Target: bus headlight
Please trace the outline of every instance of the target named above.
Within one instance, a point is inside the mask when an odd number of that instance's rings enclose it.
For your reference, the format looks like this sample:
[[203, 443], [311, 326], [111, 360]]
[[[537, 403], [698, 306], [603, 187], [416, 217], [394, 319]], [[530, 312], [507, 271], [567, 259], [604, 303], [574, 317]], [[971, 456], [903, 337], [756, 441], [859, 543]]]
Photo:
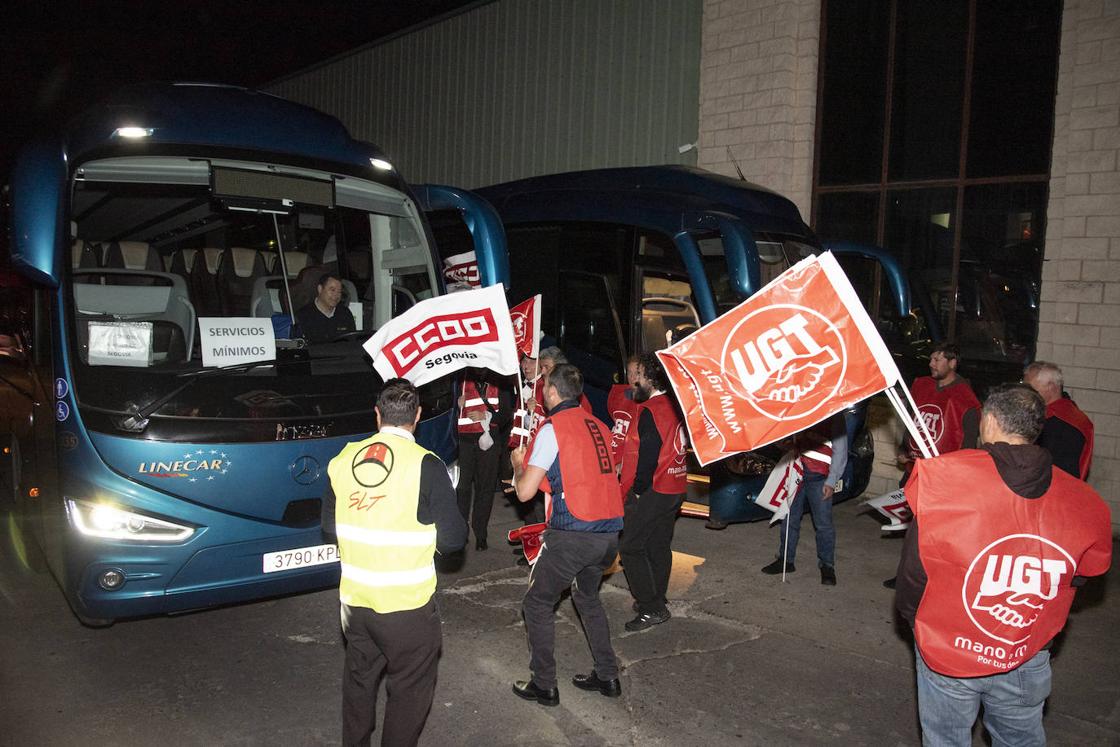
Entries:
[[77, 499], [67, 499], [68, 512], [75, 528], [83, 535], [105, 539], [151, 542], [183, 542], [194, 533], [195, 528], [155, 518], [123, 509], [109, 504]]

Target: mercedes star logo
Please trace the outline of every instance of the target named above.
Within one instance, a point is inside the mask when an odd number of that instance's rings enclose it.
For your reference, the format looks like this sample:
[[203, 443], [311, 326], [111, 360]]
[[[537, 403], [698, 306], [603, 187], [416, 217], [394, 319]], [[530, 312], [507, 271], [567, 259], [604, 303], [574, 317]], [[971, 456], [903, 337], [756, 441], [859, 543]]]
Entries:
[[309, 485], [315, 482], [319, 477], [321, 473], [321, 467], [319, 462], [312, 456], [305, 455], [296, 459], [290, 466], [291, 475], [296, 482], [302, 485]]

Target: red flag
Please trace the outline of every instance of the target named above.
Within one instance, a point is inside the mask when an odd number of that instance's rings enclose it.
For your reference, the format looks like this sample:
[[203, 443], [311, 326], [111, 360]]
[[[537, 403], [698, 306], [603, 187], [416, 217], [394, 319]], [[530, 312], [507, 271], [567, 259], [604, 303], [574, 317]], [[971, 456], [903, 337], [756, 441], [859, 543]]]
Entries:
[[896, 365], [842, 269], [830, 253], [800, 261], [746, 302], [659, 354], [687, 419], [696, 456], [702, 465], [785, 438], [895, 384], [900, 378]]
[[540, 322], [540, 310], [541, 294], [537, 295], [511, 308], [510, 315], [514, 333], [515, 343], [519, 352], [523, 355], [534, 359], [539, 356]]

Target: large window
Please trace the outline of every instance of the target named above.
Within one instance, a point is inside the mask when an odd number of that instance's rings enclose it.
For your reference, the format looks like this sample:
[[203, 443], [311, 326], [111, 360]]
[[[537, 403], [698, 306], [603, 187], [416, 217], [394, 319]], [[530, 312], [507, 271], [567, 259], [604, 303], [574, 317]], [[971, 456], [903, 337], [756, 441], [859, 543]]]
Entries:
[[[1034, 355], [1062, 5], [1058, 0], [823, 0], [821, 86], [813, 212], [814, 229], [824, 239], [847, 239], [883, 245], [897, 256], [911, 279], [915, 300], [931, 333], [961, 344], [967, 374], [986, 383], [1011, 376]], [[880, 281], [869, 276], [867, 282], [873, 289]]]

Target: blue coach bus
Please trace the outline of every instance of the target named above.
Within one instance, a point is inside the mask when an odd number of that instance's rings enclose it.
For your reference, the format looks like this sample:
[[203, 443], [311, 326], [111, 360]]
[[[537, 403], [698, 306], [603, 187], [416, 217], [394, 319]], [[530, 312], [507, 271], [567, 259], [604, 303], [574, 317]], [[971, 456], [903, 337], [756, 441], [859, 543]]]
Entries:
[[[360, 344], [383, 322], [418, 301], [444, 291], [423, 209], [452, 209], [468, 224], [484, 284], [506, 282], [508, 269], [500, 223], [488, 205], [467, 192], [435, 185], [412, 190], [376, 147], [352, 139], [337, 119], [266, 94], [227, 86], [176, 84], [131, 88], [74, 120], [59, 137], [29, 145], [16, 160], [4, 197], [9, 260], [0, 291], [0, 390], [3, 394], [1, 475], [11, 537], [28, 563], [49, 566], [78, 618], [91, 626], [126, 617], [179, 611], [327, 586], [338, 582], [337, 550], [323, 543], [318, 521], [327, 463], [344, 445], [375, 430], [372, 410], [379, 382]], [[318, 281], [326, 271], [338, 275], [357, 330], [333, 340], [309, 343], [293, 330], [294, 312], [315, 298]], [[424, 415], [417, 438], [451, 464], [456, 454], [453, 385], [445, 380], [422, 388]]]
[[[908, 362], [919, 359], [925, 342], [920, 321], [910, 313], [908, 287], [897, 264], [884, 250], [841, 242], [823, 248], [790, 199], [749, 183], [684, 166], [619, 168], [574, 172], [530, 178], [475, 190], [495, 207], [504, 222], [511, 270], [511, 298], [514, 301], [542, 292], [542, 328], [586, 374], [587, 394], [601, 416], [607, 416], [605, 399], [611, 385], [620, 381], [628, 353], [663, 349], [672, 337], [713, 320], [746, 299], [794, 263], [825, 248], [837, 253], [904, 370], [916, 370]], [[708, 500], [712, 518], [723, 522], [756, 519], [771, 515], [752, 503], [779, 455], [772, 448], [726, 458], [707, 471], [690, 470], [691, 493], [698, 501]], [[865, 427], [865, 406], [855, 408], [847, 417], [853, 454], [837, 501], [861, 494], [869, 481], [873, 458], [872, 438]], [[457, 216], [446, 213], [431, 215], [441, 253], [469, 243], [469, 236]], [[709, 516], [709, 505], [689, 501], [684, 512]]]

